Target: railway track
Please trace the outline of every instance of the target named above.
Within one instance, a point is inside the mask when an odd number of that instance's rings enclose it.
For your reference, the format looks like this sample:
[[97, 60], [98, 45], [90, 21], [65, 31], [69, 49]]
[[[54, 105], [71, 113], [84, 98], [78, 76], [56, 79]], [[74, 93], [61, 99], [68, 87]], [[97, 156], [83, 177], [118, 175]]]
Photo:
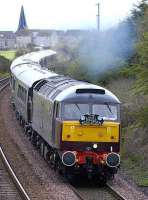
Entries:
[[108, 184], [105, 185], [107, 186], [102, 187], [94, 186], [96, 185], [91, 185], [87, 184], [87, 186], [81, 185], [77, 186], [69, 185], [69, 186], [78, 197], [81, 200], [128, 200], [124, 197], [112, 187]]
[[[30, 200], [30, 199], [19, 181], [16, 176], [9, 163], [0, 145], [0, 199], [15, 200]], [[0, 92], [6, 88], [8, 86], [9, 82], [9, 77], [5, 78], [1, 78], [0, 81]]]
[[106, 186], [108, 189], [117, 199], [122, 200], [128, 200], [124, 197], [117, 191], [109, 184], [107, 182]]
[[30, 200], [30, 199], [19, 181], [16, 176], [9, 163], [1, 147], [0, 148], [0, 176], [1, 180], [0, 185], [0, 199], [4, 199], [6, 198], [8, 200], [16, 199], [23, 200]]
[[10, 78], [8, 77], [4, 78], [0, 78], [0, 92], [4, 89], [9, 85], [9, 82]]

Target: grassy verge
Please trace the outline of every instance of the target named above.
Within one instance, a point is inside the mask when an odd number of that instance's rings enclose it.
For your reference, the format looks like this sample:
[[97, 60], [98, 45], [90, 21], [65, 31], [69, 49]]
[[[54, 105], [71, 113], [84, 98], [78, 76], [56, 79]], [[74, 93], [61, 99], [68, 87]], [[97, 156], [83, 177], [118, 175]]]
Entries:
[[[136, 94], [133, 90], [135, 82], [135, 78], [121, 78], [120, 76], [120, 78], [112, 80], [106, 87], [111, 90], [114, 94], [116, 94], [122, 103], [121, 104], [121, 119], [122, 123], [121, 146], [121, 171], [126, 174], [127, 174], [135, 181], [138, 186], [148, 186], [148, 128], [143, 122], [143, 120], [146, 121], [145, 116], [146, 118], [145, 112], [148, 110], [144, 109], [148, 104], [148, 95]], [[142, 119], [138, 116], [142, 116]], [[145, 111], [144, 113], [141, 111]]]
[[[124, 158], [124, 157], [123, 155], [122, 164], [121, 162], [122, 168], [126, 168], [126, 171], [132, 178], [136, 183], [139, 186], [148, 187], [148, 169], [147, 169], [143, 167], [138, 165], [138, 163], [136, 164], [134, 160], [135, 160], [135, 158], [131, 156], [128, 157], [130, 158]], [[139, 156], [138, 156], [139, 158], [141, 157]], [[140, 163], [140, 158], [139, 161]]]
[[10, 75], [8, 72], [0, 72], [0, 78], [4, 78]]
[[9, 51], [5, 50], [7, 51], [0, 51], [0, 55], [5, 57], [6, 58], [10, 60], [13, 60], [15, 57], [15, 50], [7, 50]]
[[148, 145], [147, 140], [148, 142], [147, 130], [148, 132], [147, 128], [143, 128], [139, 125], [141, 124], [132, 124], [122, 129], [122, 135], [121, 152], [122, 160], [121, 158], [122, 163], [121, 164], [123, 171], [127, 172], [132, 178], [136, 183], [139, 186], [148, 186]]

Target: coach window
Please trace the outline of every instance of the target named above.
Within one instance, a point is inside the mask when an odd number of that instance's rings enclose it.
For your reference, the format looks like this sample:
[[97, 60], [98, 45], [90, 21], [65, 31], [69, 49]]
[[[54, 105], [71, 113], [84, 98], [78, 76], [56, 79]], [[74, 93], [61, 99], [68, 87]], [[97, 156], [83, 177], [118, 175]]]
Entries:
[[25, 89], [21, 86], [19, 84], [18, 89], [18, 93], [17, 94], [18, 98], [20, 98], [23, 102], [27, 102], [26, 101], [27, 92], [26, 89]]
[[54, 112], [54, 118], [59, 118], [60, 116], [60, 104], [57, 102], [55, 102], [54, 105], [54, 109], [53, 114]]
[[56, 108], [56, 118], [60, 118], [60, 105], [61, 104], [57, 103]]
[[12, 78], [12, 87], [14, 91], [15, 89], [16, 82], [14, 78]]

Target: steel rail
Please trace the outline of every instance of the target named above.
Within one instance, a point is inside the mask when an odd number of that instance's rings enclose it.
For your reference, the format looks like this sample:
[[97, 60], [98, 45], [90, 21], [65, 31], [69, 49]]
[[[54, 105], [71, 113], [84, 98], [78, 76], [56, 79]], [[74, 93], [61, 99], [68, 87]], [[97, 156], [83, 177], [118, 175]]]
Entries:
[[122, 195], [117, 191], [108, 183], [106, 185], [108, 190], [113, 194], [113, 197], [114, 195], [117, 199], [122, 200], [129, 200], [127, 198]]
[[[6, 169], [10, 176], [18, 191], [23, 200], [30, 200], [30, 199], [23, 187], [16, 176], [8, 161], [1, 147], [0, 148], [0, 157]], [[6, 78], [0, 79], [0, 84], [1, 84], [0, 88], [0, 92], [5, 89], [8, 85], [9, 83], [9, 79], [11, 78], [7, 77]]]
[[73, 186], [69, 183], [68, 184], [69, 188], [73, 191], [80, 200], [86, 200], [86, 198]]
[[23, 187], [16, 176], [9, 163], [1, 147], [0, 148], [0, 156], [7, 170], [13, 181], [19, 192], [19, 193], [24, 200], [30, 200], [30, 199]]
[[11, 79], [8, 77], [4, 77], [6, 78], [0, 78], [0, 82], [1, 82]]
[[[128, 200], [124, 197], [117, 191], [111, 186], [107, 183], [106, 186], [107, 191], [113, 195], [116, 199], [121, 200]], [[73, 185], [69, 184], [68, 185], [78, 197], [80, 200], [86, 200], [86, 196], [85, 198], [82, 193], [77, 190]], [[93, 196], [93, 193], [92, 194]]]
[[4, 89], [9, 85], [9, 79], [11, 78], [8, 77], [6, 78], [0, 79], [0, 92]]

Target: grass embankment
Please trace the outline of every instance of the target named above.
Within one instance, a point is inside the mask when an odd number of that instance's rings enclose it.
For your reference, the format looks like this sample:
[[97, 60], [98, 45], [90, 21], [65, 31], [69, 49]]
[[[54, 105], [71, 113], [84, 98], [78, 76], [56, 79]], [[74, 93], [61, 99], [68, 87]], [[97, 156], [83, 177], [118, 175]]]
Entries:
[[0, 78], [4, 78], [9, 76], [10, 74], [7, 72], [0, 72]]
[[122, 130], [121, 149], [121, 171], [125, 172], [131, 176], [139, 186], [148, 186], [148, 128], [144, 127], [142, 129], [142, 126], [140, 122], [138, 117], [139, 115], [142, 111], [148, 104], [148, 96], [145, 95], [135, 94], [134, 89], [133, 91], [135, 80], [131, 78], [120, 78], [120, 79], [112, 81], [107, 85], [108, 90], [109, 89], [118, 96], [122, 104], [121, 107]]
[[0, 51], [0, 78], [4, 77], [9, 76], [9, 69], [12, 61], [15, 57], [16, 51], [14, 50], [7, 50], [3, 51]]
[[7, 50], [5, 51], [0, 51], [0, 56], [4, 56], [6, 58], [10, 60], [12, 60], [16, 57], [15, 56], [16, 51], [14, 50]]

